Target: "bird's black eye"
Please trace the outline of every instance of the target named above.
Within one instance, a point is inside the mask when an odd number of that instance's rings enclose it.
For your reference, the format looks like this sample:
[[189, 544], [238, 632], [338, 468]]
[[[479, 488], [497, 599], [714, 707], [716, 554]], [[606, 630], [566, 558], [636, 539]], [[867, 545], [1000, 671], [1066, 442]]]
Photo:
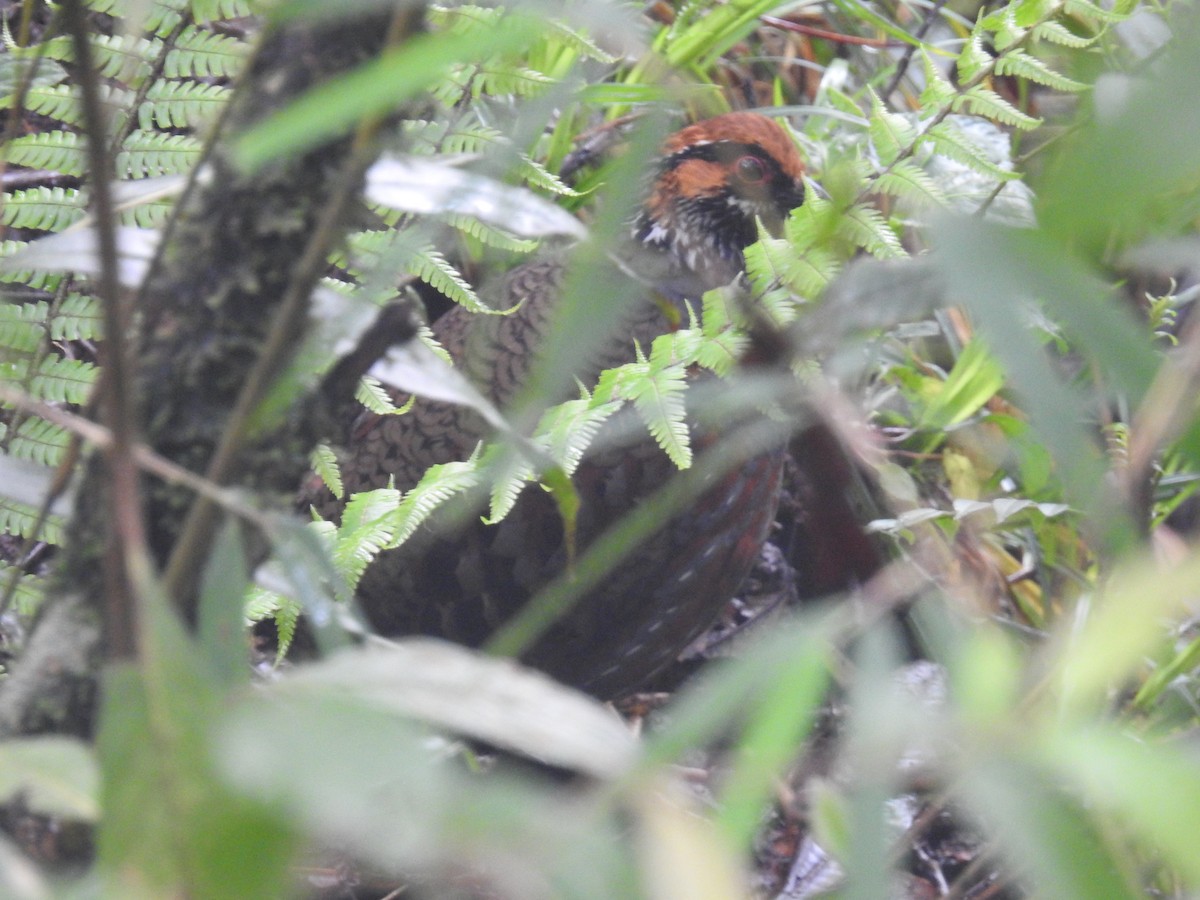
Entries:
[[758, 184], [763, 182], [767, 176], [766, 167], [760, 159], [752, 155], [746, 155], [741, 157], [736, 161], [735, 170], [739, 179], [748, 184]]

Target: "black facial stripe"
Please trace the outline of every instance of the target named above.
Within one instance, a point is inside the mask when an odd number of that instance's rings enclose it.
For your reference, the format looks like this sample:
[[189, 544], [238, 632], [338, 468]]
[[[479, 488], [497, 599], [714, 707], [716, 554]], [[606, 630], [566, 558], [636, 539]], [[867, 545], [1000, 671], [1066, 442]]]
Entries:
[[748, 144], [726, 140], [688, 146], [676, 152], [666, 159], [663, 164], [663, 171], [669, 171], [678, 167], [687, 160], [695, 159], [712, 162], [732, 161], [743, 155], [752, 155], [761, 161], [767, 168], [767, 176], [766, 181], [773, 182], [786, 176], [773, 156], [757, 143]]

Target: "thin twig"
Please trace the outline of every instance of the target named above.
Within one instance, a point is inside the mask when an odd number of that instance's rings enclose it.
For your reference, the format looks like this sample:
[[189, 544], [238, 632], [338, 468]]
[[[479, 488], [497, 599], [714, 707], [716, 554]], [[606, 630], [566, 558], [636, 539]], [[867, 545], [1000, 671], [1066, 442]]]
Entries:
[[898, 61], [896, 70], [891, 79], [879, 96], [886, 103], [891, 95], [898, 88], [900, 83], [905, 76], [917, 49], [934, 23], [940, 15], [942, 9], [947, 4], [948, 0], [936, 0], [933, 6], [928, 9], [925, 19], [913, 36], [917, 43], [908, 44], [905, 52]]
[[106, 139], [106, 115], [100, 98], [86, 19], [81, 0], [66, 0], [62, 5], [65, 29], [70, 35], [80, 75], [81, 101], [92, 185], [90, 204], [96, 222], [95, 229], [100, 270], [95, 286], [104, 311], [105, 342], [102, 361], [108, 371], [101, 408], [112, 435], [112, 443], [105, 455], [110, 478], [106, 500], [112, 515], [111, 541], [104, 558], [107, 652], [113, 658], [133, 657], [137, 645], [138, 619], [130, 568], [136, 556], [145, 557], [146, 545], [138, 472], [130, 454], [136, 432], [137, 415], [131, 391], [133, 366], [129, 355], [128, 326], [129, 312], [120, 295], [114, 212], [109, 182], [113, 162]]
[[838, 43], [879, 48], [902, 46], [905, 42], [893, 39], [866, 38], [832, 31], [768, 15], [764, 15], [759, 18], [765, 24], [780, 29]]

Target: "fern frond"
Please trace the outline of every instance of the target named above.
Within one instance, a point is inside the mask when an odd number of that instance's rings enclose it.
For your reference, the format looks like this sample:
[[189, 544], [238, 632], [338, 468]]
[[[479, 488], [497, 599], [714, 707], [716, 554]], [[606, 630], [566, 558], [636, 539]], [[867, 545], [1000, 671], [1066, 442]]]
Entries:
[[995, 92], [978, 84], [956, 98], [950, 107], [956, 112], [966, 111], [979, 116], [991, 119], [1024, 130], [1030, 130], [1037, 127], [1042, 123], [1041, 119], [1029, 115], [1021, 111]]
[[1055, 21], [1047, 21], [1036, 26], [1033, 31], [1033, 36], [1037, 39], [1072, 49], [1085, 49], [1096, 43], [1100, 35], [1078, 35], [1059, 22]]
[[[81, 126], [82, 115], [80, 111], [75, 90], [71, 84], [54, 84], [56, 85], [33, 86], [28, 90], [24, 98], [25, 109], [69, 126]], [[0, 107], [11, 108], [15, 99], [15, 95], [9, 95], [0, 100]]]
[[930, 110], [939, 109], [953, 101], [957, 95], [955, 87], [946, 80], [926, 49], [922, 48], [920, 52], [924, 71], [924, 87], [919, 98], [921, 108]]
[[88, 398], [95, 380], [97, 370], [93, 364], [84, 361], [55, 356], [49, 356], [41, 362], [32, 380], [30, 390], [35, 397], [54, 403], [83, 404]]
[[203, 23], [230, 18], [240, 18], [250, 16], [256, 11], [254, 5], [244, 0], [189, 0], [193, 19], [199, 23]]
[[13, 303], [0, 303], [0, 346], [6, 354], [30, 354], [39, 347], [45, 334], [45, 323], [49, 308], [49, 304], [43, 301], [23, 304]]
[[202, 84], [191, 81], [175, 81], [159, 80], [154, 83], [147, 92], [146, 100], [138, 109], [139, 126], [147, 131], [155, 127], [163, 129], [193, 128], [216, 116], [228, 100], [231, 90], [220, 85]]
[[82, 139], [77, 133], [66, 131], [48, 131], [21, 136], [8, 143], [3, 154], [8, 164], [38, 169], [47, 169], [65, 175], [82, 177], [87, 167], [86, 152]]
[[93, 296], [70, 292], [63, 300], [49, 322], [50, 339], [57, 341], [72, 341], [98, 339], [102, 336], [103, 313], [98, 300]]
[[36, 187], [26, 190], [15, 191], [4, 197], [0, 218], [3, 224], [15, 227], [51, 231], [61, 231], [84, 215], [79, 190], [55, 187]]
[[380, 415], [395, 414], [399, 412], [386, 388], [374, 377], [365, 375], [361, 378], [355, 394], [355, 399], [371, 412]]
[[665, 335], [656, 339], [652, 345], [650, 360], [644, 365], [644, 378], [630, 384], [630, 399], [655, 440], [676, 466], [682, 469], [691, 466], [692, 454], [686, 418], [685, 392], [686, 388], [686, 371], [671, 358], [672, 335]]
[[1042, 61], [1019, 50], [1014, 50], [1000, 56], [996, 61], [995, 74], [1016, 76], [1064, 92], [1078, 92], [1085, 89], [1086, 85], [1053, 70]]
[[336, 455], [332, 449], [326, 444], [319, 444], [313, 451], [310, 458], [310, 466], [334, 496], [338, 499], [342, 499], [344, 495], [344, 487]]
[[237, 75], [245, 61], [246, 45], [237, 39], [192, 26], [183, 30], [166, 56], [162, 74], [171, 79], [230, 78]]
[[9, 454], [14, 458], [31, 461], [40, 465], [51, 467], [58, 465], [71, 439], [70, 431], [39, 418], [29, 418], [21, 423], [9, 446]]
[[[60, 284], [63, 276], [57, 272], [49, 272], [41, 270], [6, 270], [0, 276], [5, 282], [15, 282], [49, 292], [55, 291]], [[12, 256], [24, 250], [29, 246], [29, 242], [15, 241], [2, 241], [0, 245], [0, 259]]]
[[446, 222], [459, 231], [487, 246], [514, 253], [529, 253], [537, 249], [539, 245], [537, 241], [518, 238], [499, 228], [469, 216], [454, 214], [445, 217]]
[[872, 185], [874, 191], [898, 198], [940, 205], [945, 202], [944, 194], [933, 179], [921, 168], [910, 160], [903, 160], [894, 164], [890, 171], [875, 179]]
[[470, 80], [472, 99], [478, 99], [488, 96], [532, 97], [544, 92], [548, 87], [556, 83], [554, 79], [530, 67], [524, 66], [511, 66], [496, 62], [476, 68]]
[[135, 3], [130, 0], [87, 0], [88, 7], [97, 12], [105, 13], [122, 20], [129, 19], [135, 11], [139, 14], [138, 23], [143, 30], [161, 37], [167, 35], [181, 22], [188, 5], [188, 0], [152, 0], [148, 3], [144, 2]]
[[472, 287], [457, 269], [439, 252], [430, 246], [413, 249], [405, 262], [405, 270], [461, 305], [474, 312], [481, 313], [496, 312], [481, 301]]
[[874, 256], [881, 259], [903, 258], [907, 256], [901, 245], [898, 237], [878, 210], [858, 203], [846, 211], [839, 223], [839, 235], [846, 238], [856, 245], [865, 249]]
[[481, 457], [481, 465], [487, 468], [491, 484], [488, 515], [483, 520], [488, 524], [495, 524], [507, 516], [526, 487], [536, 478], [537, 472], [527, 457], [507, 446], [493, 445], [487, 448]]
[[904, 116], [888, 111], [878, 97], [872, 91], [871, 96], [871, 112], [868, 129], [868, 133], [875, 151], [883, 165], [891, 165], [899, 156], [902, 151], [914, 142], [917, 132], [912, 123]]
[[992, 63], [992, 57], [984, 47], [982, 29], [977, 25], [970, 37], [964, 44], [956, 61], [956, 72], [959, 83], [964, 85]]
[[102, 76], [113, 79], [130, 88], [136, 88], [151, 74], [153, 62], [161, 52], [163, 45], [160, 40], [143, 38], [128, 34], [108, 35], [92, 34], [92, 49], [95, 62]]
[[551, 458], [558, 462], [568, 475], [573, 474], [601, 427], [623, 405], [621, 400], [600, 401], [593, 396], [562, 403], [546, 412], [535, 433]]
[[564, 43], [584, 59], [596, 60], [607, 65], [612, 65], [618, 61], [618, 57], [605, 50], [597, 44], [588, 36], [560, 21], [550, 18], [546, 23], [548, 32], [547, 37]]
[[123, 177], [132, 179], [186, 173], [199, 161], [203, 147], [202, 142], [192, 136], [163, 134], [157, 132], [140, 130], [133, 132], [125, 142], [116, 159], [117, 170]]
[[[34, 508], [0, 494], [0, 533], [15, 535], [23, 539], [34, 537], [37, 524], [38, 511]], [[50, 515], [43, 524], [42, 529], [36, 533], [37, 538], [58, 545], [62, 540], [63, 522], [60, 516]]]
[[949, 120], [944, 120], [925, 131], [921, 137], [922, 142], [930, 143], [936, 151], [969, 167], [977, 172], [1007, 181], [1019, 177], [1016, 173], [1005, 169], [990, 160], [982, 149], [973, 142]]
[[1075, 16], [1086, 21], [1107, 24], [1114, 24], [1128, 20], [1133, 7], [1128, 1], [1113, 3], [1110, 8], [1105, 8], [1088, 0], [1064, 0], [1063, 7], [1063, 14], [1070, 16]]

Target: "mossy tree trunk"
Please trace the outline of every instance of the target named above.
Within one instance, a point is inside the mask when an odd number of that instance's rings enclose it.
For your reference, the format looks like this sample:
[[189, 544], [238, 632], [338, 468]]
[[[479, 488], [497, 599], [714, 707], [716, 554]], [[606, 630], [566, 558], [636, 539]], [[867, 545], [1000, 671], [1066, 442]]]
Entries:
[[[208, 472], [245, 387], [259, 363], [286, 296], [308, 297], [320, 272], [299, 263], [314, 252], [326, 253], [344, 233], [345, 214], [330, 228], [329, 208], [357, 195], [368, 154], [348, 136], [250, 173], [233, 164], [230, 138], [279, 109], [306, 90], [357, 65], [382, 50], [392, 17], [378, 14], [356, 18], [339, 14], [313, 23], [286, 23], [266, 36], [242, 80], [207, 165], [211, 173], [184, 199], [174, 226], [167, 233], [161, 261], [139, 296], [135, 396], [141, 420], [140, 440], [162, 456], [200, 475]], [[49, 598], [31, 634], [23, 657], [0, 689], [0, 736], [37, 733], [92, 734], [99, 672], [112, 644], [111, 605], [132, 603], [132, 597], [105, 597], [105, 581], [99, 576], [112, 533], [109, 467], [98, 453], [85, 466], [53, 595]], [[305, 473], [311, 448], [327, 431], [332, 403], [345, 399], [322, 394], [296, 398], [290, 413], [268, 431], [250, 432], [235, 442], [226, 480], [287, 505]], [[196, 497], [189, 489], [148, 477], [143, 479], [145, 530], [152, 558], [161, 571], [178, 548], [183, 523]], [[390, 30], [397, 41], [420, 28], [419, 9], [415, 4]], [[188, 619], [197, 589], [194, 579], [176, 585], [176, 599]], [[284, 328], [294, 349], [300, 336], [294, 323]]]

